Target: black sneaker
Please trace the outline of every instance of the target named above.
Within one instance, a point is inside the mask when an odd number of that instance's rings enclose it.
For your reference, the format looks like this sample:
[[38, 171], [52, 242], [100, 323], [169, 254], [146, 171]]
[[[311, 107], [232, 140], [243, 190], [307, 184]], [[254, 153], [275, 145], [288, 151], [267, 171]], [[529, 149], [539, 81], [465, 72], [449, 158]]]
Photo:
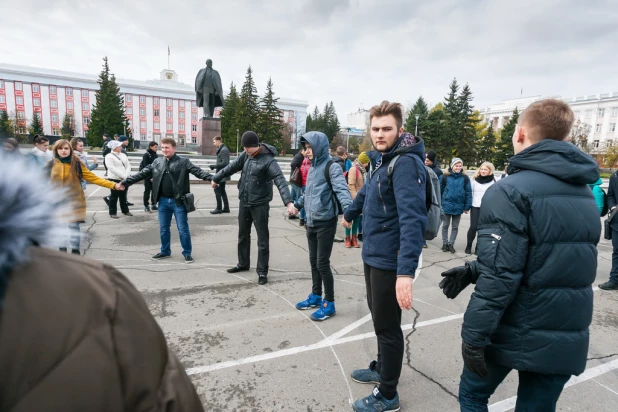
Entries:
[[357, 236], [357, 240], [361, 242], [363, 241], [363, 237], [362, 233], [359, 233]]
[[609, 291], [614, 290], [618, 290], [618, 283], [615, 283], [610, 280], [611, 281], [608, 281], [599, 285], [599, 288], [603, 290], [607, 290]]
[[157, 253], [157, 254], [151, 257], [151, 260], [160, 260], [170, 258], [171, 255], [162, 255], [161, 253]]
[[144, 209], [145, 212], [151, 212], [151, 210], [149, 206], [145, 206]]
[[81, 255], [80, 250], [78, 249], [72, 249], [71, 253], [75, 255]]
[[259, 275], [258, 283], [259, 285], [263, 285], [267, 283], [268, 282], [267, 277], [266, 275]]
[[190, 264], [194, 262], [194, 258], [193, 260], [192, 256], [188, 255], [189, 256], [185, 256], [184, 259], [186, 264]]
[[449, 251], [448, 244], [446, 243], [444, 243], [441, 249], [443, 252], [447, 252]]
[[128, 213], [122, 213], [126, 216], [129, 216], [130, 217], [134, 215], [130, 212], [126, 212]]
[[466, 247], [465, 251], [463, 252], [466, 254], [470, 255], [472, 254], [471, 247]]
[[215, 209], [211, 211], [210, 210], [210, 214], [217, 215], [217, 214], [221, 214], [224, 212], [220, 209]]
[[152, 211], [158, 211], [158, 207], [155, 205], [154, 204], [151, 208]]
[[237, 273], [243, 271], [249, 271], [250, 268], [249, 267], [245, 267], [238, 265], [236, 265], [236, 266], [227, 270], [228, 273]]
[[293, 219], [298, 219], [299, 217], [295, 215], [288, 215], [288, 219], [295, 220]]
[[134, 204], [129, 202], [125, 203], [128, 205], [126, 206], [134, 206]]
[[108, 208], [109, 206], [109, 196], [107, 196], [103, 198], [103, 199], [106, 204]]
[[455, 250], [453, 245], [451, 244], [449, 244], [448, 247], [448, 251], [452, 253], [456, 253], [456, 250]]
[[222, 213], [230, 213], [230, 209], [228, 208], [226, 208], [222, 210]]
[[305, 226], [305, 219], [300, 219], [299, 226]]

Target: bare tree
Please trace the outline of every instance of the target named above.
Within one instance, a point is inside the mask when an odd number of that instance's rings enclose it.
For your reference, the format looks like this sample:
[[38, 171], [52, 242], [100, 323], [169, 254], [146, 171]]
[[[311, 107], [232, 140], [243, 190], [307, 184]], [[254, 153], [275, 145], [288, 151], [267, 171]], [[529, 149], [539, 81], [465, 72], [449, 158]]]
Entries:
[[592, 128], [590, 124], [584, 123], [579, 120], [573, 125], [568, 141], [572, 143], [577, 146], [586, 153], [590, 153], [594, 149], [593, 145], [588, 142], [588, 138], [590, 134]]
[[612, 144], [612, 140], [607, 142], [607, 147], [604, 154], [603, 159], [605, 166], [609, 167], [610, 171], [610, 173], [613, 167], [618, 161], [618, 145], [616, 145]]

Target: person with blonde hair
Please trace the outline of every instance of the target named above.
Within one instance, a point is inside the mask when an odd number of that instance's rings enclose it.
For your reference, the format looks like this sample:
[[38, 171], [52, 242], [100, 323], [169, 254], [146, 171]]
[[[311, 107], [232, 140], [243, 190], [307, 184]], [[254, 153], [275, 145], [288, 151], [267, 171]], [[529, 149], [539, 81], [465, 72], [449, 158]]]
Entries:
[[[74, 152], [70, 143], [64, 139], [60, 139], [54, 144], [52, 152], [53, 158], [46, 167], [49, 173], [50, 181], [54, 186], [61, 187], [65, 189], [73, 207], [73, 215], [68, 217], [68, 226], [71, 231], [70, 240], [70, 246], [73, 254], [80, 254], [80, 223], [85, 222], [86, 216], [86, 199], [81, 184], [82, 179], [94, 184], [111, 189], [122, 190], [125, 188], [118, 183], [114, 183], [105, 179], [98, 177], [88, 169]], [[67, 247], [61, 247], [61, 251], [67, 251]]]
[[475, 238], [478, 225], [478, 221], [482, 199], [488, 188], [492, 186], [496, 181], [494, 176], [495, 168], [491, 162], [483, 162], [471, 180], [472, 196], [472, 206], [470, 212], [470, 226], [467, 235], [467, 243], [465, 251], [466, 254], [472, 254], [472, 244]]

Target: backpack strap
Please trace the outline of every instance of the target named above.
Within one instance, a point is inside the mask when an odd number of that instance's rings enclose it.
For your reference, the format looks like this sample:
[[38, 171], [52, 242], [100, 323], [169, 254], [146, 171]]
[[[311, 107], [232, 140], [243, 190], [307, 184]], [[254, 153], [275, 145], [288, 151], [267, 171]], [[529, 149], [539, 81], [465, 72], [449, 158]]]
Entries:
[[334, 162], [331, 158], [327, 163], [324, 171], [324, 175], [327, 183], [331, 190], [332, 192], [332, 186], [330, 174], [330, 168], [331, 166]]
[[392, 185], [392, 173], [393, 175], [395, 165], [400, 155], [396, 155], [390, 162], [387, 169], [387, 175], [389, 186]]
[[443, 194], [446, 187], [447, 181], [447, 175], [443, 174], [441, 177], [441, 183], [440, 181], [441, 190], [441, 194]]

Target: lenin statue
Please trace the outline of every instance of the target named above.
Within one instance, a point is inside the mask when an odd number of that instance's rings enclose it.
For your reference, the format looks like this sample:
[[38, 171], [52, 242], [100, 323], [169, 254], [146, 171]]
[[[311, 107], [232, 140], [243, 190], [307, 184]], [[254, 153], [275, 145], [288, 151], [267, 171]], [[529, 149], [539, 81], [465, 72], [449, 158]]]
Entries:
[[212, 118], [215, 107], [220, 107], [224, 105], [223, 90], [220, 76], [218, 72], [212, 68], [212, 60], [208, 59], [206, 62], [207, 67], [200, 70], [197, 75], [195, 84], [196, 102], [198, 107], [203, 107], [204, 114], [204, 118]]

